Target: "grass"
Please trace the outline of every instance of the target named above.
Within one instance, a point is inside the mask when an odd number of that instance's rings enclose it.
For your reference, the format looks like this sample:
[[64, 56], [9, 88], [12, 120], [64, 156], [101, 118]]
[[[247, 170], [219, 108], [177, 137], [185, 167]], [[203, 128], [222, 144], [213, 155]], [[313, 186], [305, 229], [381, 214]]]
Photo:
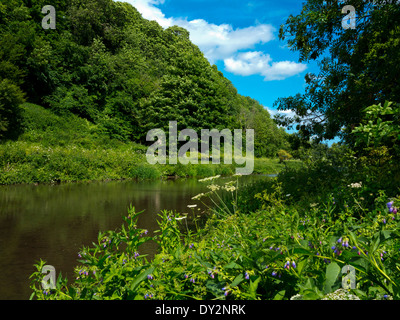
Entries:
[[[21, 184], [52, 183], [86, 181], [99, 181], [133, 179], [143, 180], [170, 177], [195, 177], [199, 178], [216, 175], [231, 175], [235, 173], [235, 165], [226, 165], [222, 163], [218, 165], [209, 164], [169, 165], [149, 165], [145, 155], [147, 148], [142, 145], [131, 142], [123, 142], [110, 138], [103, 133], [101, 128], [92, 124], [86, 120], [73, 115], [61, 117], [46, 109], [37, 105], [27, 103], [23, 105], [24, 132], [17, 141], [8, 141], [0, 144], [0, 185]], [[277, 174], [286, 167], [276, 159], [255, 159], [254, 174]], [[286, 163], [290, 167], [298, 167], [301, 163], [297, 161], [290, 161]]]

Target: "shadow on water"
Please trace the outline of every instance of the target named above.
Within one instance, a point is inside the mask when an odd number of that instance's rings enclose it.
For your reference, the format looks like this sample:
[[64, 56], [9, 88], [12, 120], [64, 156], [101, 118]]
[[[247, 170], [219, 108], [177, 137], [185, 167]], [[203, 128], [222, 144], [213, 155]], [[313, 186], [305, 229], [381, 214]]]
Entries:
[[[152, 181], [139, 182], [127, 181], [32, 186], [34, 185], [0, 186], [0, 300], [28, 299], [31, 293], [29, 286], [29, 276], [35, 271], [33, 264], [42, 259], [55, 267], [58, 275], [59, 271], [72, 280], [73, 269], [78, 263], [77, 253], [82, 246], [89, 246], [96, 241], [99, 231], [115, 230], [123, 224], [122, 216], [127, 215], [128, 207], [132, 204], [137, 212], [144, 211], [139, 217], [138, 227], [149, 230], [150, 235], [158, 229], [157, 216], [164, 209], [182, 213], [189, 212], [187, 206], [194, 203], [192, 197], [207, 190], [205, 184], [195, 179], [184, 179], [180, 180]], [[149, 242], [141, 250], [153, 255], [156, 250], [155, 243]], [[259, 176], [251, 179], [265, 179], [265, 176]]]

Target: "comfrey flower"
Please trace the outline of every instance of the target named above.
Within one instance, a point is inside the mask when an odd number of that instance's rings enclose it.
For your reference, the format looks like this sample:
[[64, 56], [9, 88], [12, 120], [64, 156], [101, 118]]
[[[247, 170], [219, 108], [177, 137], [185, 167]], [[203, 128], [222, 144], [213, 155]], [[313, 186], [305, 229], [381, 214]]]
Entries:
[[227, 296], [228, 296], [229, 292], [229, 289], [225, 287], [224, 288], [223, 286], [222, 291], [224, 291], [224, 295]]
[[248, 280], [249, 279], [249, 275], [247, 271], [245, 274], [245, 279]]

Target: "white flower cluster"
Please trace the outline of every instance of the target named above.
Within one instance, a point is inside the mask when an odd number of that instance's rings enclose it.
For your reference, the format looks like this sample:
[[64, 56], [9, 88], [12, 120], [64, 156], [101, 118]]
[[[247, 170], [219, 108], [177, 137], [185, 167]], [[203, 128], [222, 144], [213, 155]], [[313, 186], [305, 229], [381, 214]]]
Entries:
[[348, 187], [355, 188], [361, 188], [362, 186], [362, 182], [358, 182], [360, 183], [353, 183], [349, 185], [348, 186]]
[[197, 180], [200, 182], [204, 182], [212, 180], [217, 179], [221, 176], [219, 175], [215, 176], [209, 177], [203, 179]]
[[339, 289], [334, 292], [326, 295], [321, 299], [324, 300], [361, 300], [356, 295], [350, 294], [347, 290], [343, 289]]

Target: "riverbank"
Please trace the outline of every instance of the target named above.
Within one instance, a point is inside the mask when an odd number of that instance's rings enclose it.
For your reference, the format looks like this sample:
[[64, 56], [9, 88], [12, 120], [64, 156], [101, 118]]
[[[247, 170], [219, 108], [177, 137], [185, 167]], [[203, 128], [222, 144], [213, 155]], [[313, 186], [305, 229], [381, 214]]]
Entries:
[[[149, 165], [141, 148], [133, 145], [106, 149], [93, 149], [76, 146], [67, 146], [47, 147], [41, 144], [18, 141], [0, 145], [0, 185], [50, 183], [122, 180], [128, 179], [145, 180], [173, 177], [192, 177], [199, 178], [217, 175], [231, 175], [235, 173], [236, 166], [221, 164], [195, 165], [191, 164], [187, 165]], [[285, 168], [284, 164], [279, 163], [279, 159], [263, 159], [255, 159], [254, 174], [277, 174]], [[301, 165], [301, 161], [287, 161], [288, 167], [297, 167]]]
[[[398, 299], [400, 279], [395, 267], [399, 257], [399, 238], [398, 229], [400, 218], [397, 214], [399, 200], [390, 201], [382, 192], [371, 208], [360, 199], [360, 190], [353, 186], [341, 185], [342, 190], [333, 194], [319, 193], [309, 205], [293, 203], [280, 182], [280, 177], [246, 186], [237, 193], [235, 180], [220, 183], [217, 176], [202, 180], [208, 185], [209, 193], [193, 196], [188, 215], [166, 210], [159, 214], [159, 229], [155, 237], [149, 236], [146, 231], [137, 227], [139, 215], [134, 208], [130, 208], [123, 227], [117, 230], [99, 234], [98, 241], [91, 246], [82, 248], [79, 254], [81, 264], [75, 268], [76, 279], [71, 282], [60, 278], [54, 290], [42, 290], [40, 284], [43, 276], [40, 272], [45, 262], [37, 264], [38, 272], [33, 274], [35, 281], [32, 286], [35, 299], [83, 299], [198, 300], [281, 300], [358, 299], [373, 300]], [[203, 197], [211, 197], [215, 205], [204, 225], [196, 224], [194, 229], [186, 230], [186, 221], [192, 214], [196, 216], [196, 206]], [[343, 291], [341, 270], [346, 266], [354, 268], [355, 289]], [[160, 250], [150, 262], [137, 248], [151, 240], [156, 242]], [[247, 208], [249, 198], [253, 203], [252, 211]], [[354, 199], [354, 204], [343, 200]], [[224, 191], [226, 196], [221, 196], [220, 191]]]
[[[85, 120], [73, 115], [62, 117], [56, 115], [42, 107], [30, 104], [24, 104], [24, 132], [17, 141], [8, 141], [0, 144], [0, 185], [54, 183], [123, 180], [129, 179], [142, 180], [148, 180], [172, 177], [192, 177], [199, 178], [217, 175], [231, 175], [235, 173], [236, 166], [223, 164], [193, 165], [152, 165], [148, 164], [145, 154], [147, 150], [145, 146], [127, 141], [123, 142], [116, 139], [112, 139], [102, 134], [99, 128]], [[277, 174], [286, 167], [277, 159], [260, 158], [255, 160], [254, 174]], [[287, 161], [288, 167], [297, 167], [301, 165], [300, 161]]]

